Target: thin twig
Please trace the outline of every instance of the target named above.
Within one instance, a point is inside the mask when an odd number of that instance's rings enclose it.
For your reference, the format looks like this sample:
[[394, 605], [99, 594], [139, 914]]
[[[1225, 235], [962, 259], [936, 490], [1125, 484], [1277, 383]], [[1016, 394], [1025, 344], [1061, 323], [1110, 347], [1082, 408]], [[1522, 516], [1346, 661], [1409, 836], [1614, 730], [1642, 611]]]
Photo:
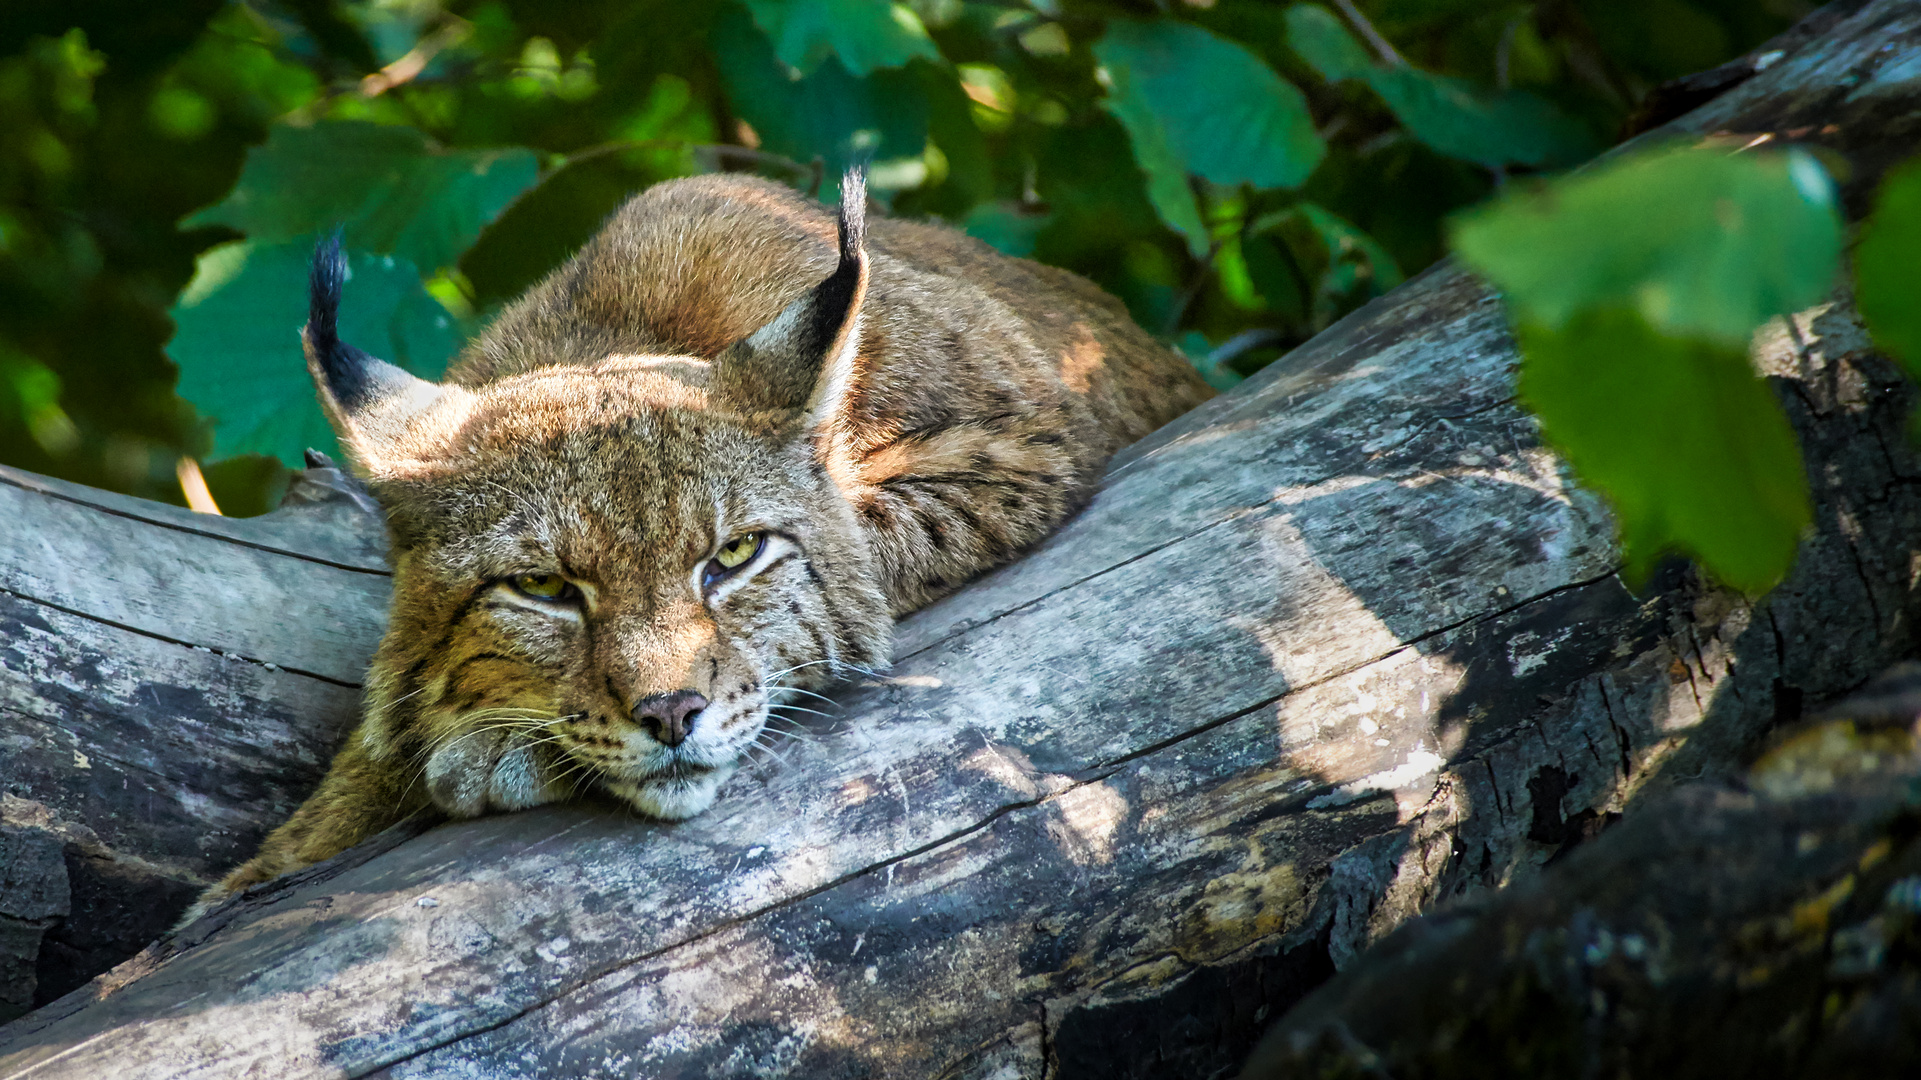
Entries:
[[358, 88], [362, 96], [370, 98], [377, 96], [394, 87], [414, 80], [440, 51], [464, 41], [472, 32], [473, 24], [456, 16], [449, 15], [444, 25], [418, 40], [412, 49], [395, 61], [361, 79]]
[[1517, 15], [1510, 19], [1504, 27], [1498, 43], [1495, 57], [1496, 79], [1497, 88], [1503, 91], [1510, 89], [1511, 83], [1511, 61], [1514, 42], [1522, 23], [1523, 16]]
[[1401, 67], [1409, 66], [1407, 62], [1392, 45], [1373, 25], [1351, 0], [1334, 0], [1336, 5], [1360, 34], [1365, 38], [1385, 62], [1392, 66]]

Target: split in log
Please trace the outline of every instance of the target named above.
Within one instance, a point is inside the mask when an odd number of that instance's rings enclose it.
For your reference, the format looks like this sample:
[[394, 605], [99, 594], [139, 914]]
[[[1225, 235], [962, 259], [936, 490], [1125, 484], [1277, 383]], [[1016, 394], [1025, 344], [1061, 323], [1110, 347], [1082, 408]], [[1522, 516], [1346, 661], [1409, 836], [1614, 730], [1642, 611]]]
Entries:
[[[709, 815], [672, 827], [581, 804], [398, 833], [242, 898], [96, 983], [0, 1030], [0, 1077], [611, 1075], [1202, 1076], [1231, 1072], [1275, 1016], [1408, 917], [1441, 900], [1520, 878], [1675, 777], [1730, 774], [1763, 731], [1914, 650], [1921, 471], [1902, 431], [1912, 392], [1839, 302], [1780, 324], [1756, 343], [1809, 455], [1818, 521], [1788, 582], [1757, 606], [1672, 567], [1639, 599], [1618, 583], [1611, 524], [1595, 499], [1573, 487], [1512, 398], [1514, 353], [1498, 303], [1453, 267], [1428, 272], [1117, 459], [1095, 503], [1038, 550], [901, 624], [893, 677], [841, 693], [844, 712], [732, 780]], [[1883, 0], [1845, 15], [1671, 130], [1753, 133], [1801, 130], [1856, 163], [1844, 195], [1855, 213], [1882, 167], [1914, 150], [1921, 97], [1921, 3]], [[282, 602], [288, 617], [344, 595], [318, 585]]]

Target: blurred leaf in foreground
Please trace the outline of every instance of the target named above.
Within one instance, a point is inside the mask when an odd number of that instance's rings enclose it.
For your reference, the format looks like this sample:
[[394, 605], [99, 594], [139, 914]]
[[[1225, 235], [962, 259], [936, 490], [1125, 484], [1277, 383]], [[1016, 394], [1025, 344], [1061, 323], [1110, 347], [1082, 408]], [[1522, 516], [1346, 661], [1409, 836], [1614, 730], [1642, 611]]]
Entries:
[[829, 55], [836, 56], [854, 76], [863, 76], [876, 69], [900, 67], [916, 57], [939, 63], [940, 53], [917, 16], [906, 5], [885, 0], [745, 0], [754, 20], [772, 42], [776, 54], [783, 63], [805, 75], [813, 72]]
[[430, 270], [452, 265], [491, 221], [538, 178], [535, 154], [523, 148], [454, 151], [437, 148], [417, 129], [360, 122], [326, 122], [307, 127], [276, 125], [265, 144], [250, 151], [239, 182], [222, 202], [188, 216], [183, 225], [225, 224], [245, 232], [253, 241], [270, 244], [344, 225], [348, 248], [396, 256]]
[[1105, 72], [1108, 94], [1103, 104], [1128, 129], [1139, 164], [1148, 177], [1150, 198], [1166, 223], [1183, 234], [1197, 257], [1209, 250], [1207, 231], [1186, 179], [1190, 173], [1227, 187], [1245, 183], [1257, 188], [1294, 188], [1303, 183], [1326, 154], [1302, 95], [1246, 48], [1191, 25], [1169, 21], [1146, 23], [1117, 21], [1093, 49]]
[[1825, 173], [1806, 155], [1764, 156], [1671, 148], [1622, 160], [1463, 216], [1453, 231], [1457, 253], [1505, 294], [1522, 348], [1521, 397], [1540, 417], [1545, 435], [1583, 479], [1607, 495], [1617, 512], [1630, 582], [1642, 578], [1665, 547], [1686, 550], [1726, 582], [1754, 593], [1774, 584], [1790, 567], [1800, 532], [1811, 520], [1806, 481], [1791, 429], [1772, 393], [1746, 360], [1751, 335], [1764, 320], [1817, 303], [1833, 288], [1842, 230]]
[[1624, 306], [1639, 311], [1655, 329], [1745, 346], [1754, 330], [1768, 318], [1804, 308], [1825, 298], [1835, 281], [1842, 235], [1831, 184], [1815, 159], [1798, 151], [1782, 155], [1731, 154], [1711, 149], [1674, 148], [1619, 160], [1463, 216], [1453, 231], [1454, 248], [1530, 320], [1558, 328], [1580, 311], [1599, 306]]
[[1921, 158], [1892, 170], [1879, 187], [1873, 212], [1862, 227], [1860, 240], [1853, 253], [1856, 305], [1875, 342], [1902, 364], [1913, 378], [1921, 378], [1921, 268], [1917, 268], [1917, 254], [1921, 252]]
[[1722, 580], [1749, 593], [1760, 593], [1776, 583], [1791, 564], [1801, 531], [1811, 522], [1807, 484], [1794, 434], [1771, 389], [1754, 374], [1743, 347], [1660, 334], [1633, 310], [1584, 310], [1557, 329], [1523, 321], [1516, 330], [1525, 357], [1518, 385], [1523, 402], [1540, 417], [1544, 434], [1584, 480], [1607, 495], [1617, 517], [1629, 583], [1643, 582], [1664, 550], [1675, 546], [1696, 556]]
[[[167, 349], [181, 369], [178, 392], [214, 422], [214, 457], [259, 453], [274, 456], [294, 468], [302, 467], [302, 451], [309, 446], [334, 454], [335, 441], [318, 405], [297, 335], [307, 315], [307, 275], [315, 237], [310, 236], [275, 244], [248, 240], [216, 247], [201, 256], [194, 278], [170, 313], [178, 328]], [[399, 257], [350, 252], [349, 274], [340, 316], [342, 339], [424, 377], [437, 377], [460, 344], [453, 318], [424, 290], [416, 267]]]

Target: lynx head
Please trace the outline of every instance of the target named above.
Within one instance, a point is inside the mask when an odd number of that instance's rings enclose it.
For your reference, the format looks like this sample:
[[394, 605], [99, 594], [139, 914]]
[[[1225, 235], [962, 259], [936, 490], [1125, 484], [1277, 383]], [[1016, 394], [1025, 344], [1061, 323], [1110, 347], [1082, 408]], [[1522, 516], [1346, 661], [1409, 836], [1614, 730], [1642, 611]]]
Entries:
[[714, 358], [613, 356], [591, 366], [553, 366], [474, 387], [426, 382], [337, 340], [335, 325], [345, 267], [336, 241], [316, 252], [305, 346], [323, 405], [354, 464], [388, 512], [397, 572], [392, 620], [369, 677], [363, 738], [376, 757], [412, 761], [437, 804], [457, 816], [529, 806], [597, 785], [651, 815], [675, 820], [701, 812], [787, 694], [887, 662], [890, 620], [868, 550], [830, 469], [839, 408], [852, 376], [867, 280], [861, 176], [852, 173], [842, 187], [839, 267], [771, 322]]

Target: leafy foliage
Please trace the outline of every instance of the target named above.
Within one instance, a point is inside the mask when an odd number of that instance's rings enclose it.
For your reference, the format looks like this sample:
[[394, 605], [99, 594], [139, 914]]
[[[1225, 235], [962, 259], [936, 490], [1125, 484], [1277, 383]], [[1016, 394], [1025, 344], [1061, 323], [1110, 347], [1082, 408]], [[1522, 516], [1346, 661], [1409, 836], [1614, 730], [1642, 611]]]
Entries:
[[746, 0], [755, 22], [770, 40], [780, 61], [804, 76], [814, 71], [830, 57], [836, 57], [849, 73], [859, 78], [876, 69], [901, 67], [914, 57], [938, 62], [940, 55], [917, 16], [907, 6], [882, 0], [823, 0], [799, 4], [782, 0]]
[[1122, 299], [1147, 328], [1181, 344], [1224, 386], [1444, 254], [1443, 220], [1522, 172], [1565, 164], [1607, 141], [1641, 95], [1663, 79], [1715, 64], [1786, 26], [1798, 0], [1358, 0], [1358, 23], [1325, 8], [1249, 0], [1124, 5], [1110, 0], [714, 0], [188, 0], [167, 4], [106, 0], [81, 6], [29, 5], [0, 34], [0, 356], [0, 461], [176, 502], [175, 457], [242, 454], [206, 471], [228, 510], [262, 510], [273, 497], [262, 458], [320, 437], [298, 357], [298, 253], [316, 231], [342, 223], [355, 256], [345, 318], [362, 343], [429, 375], [477, 321], [557, 265], [632, 191], [702, 169], [748, 169], [813, 190], [856, 156], [873, 160], [873, 188], [898, 214], [942, 216], [1004, 249], [1082, 272]]
[[[309, 235], [278, 244], [245, 239], [215, 248], [201, 257], [198, 272], [171, 312], [178, 328], [171, 349], [196, 361], [183, 366], [179, 388], [213, 423], [215, 456], [258, 453], [298, 465], [305, 447], [335, 452], [335, 440], [317, 405], [296, 332], [306, 319], [307, 273], [317, 236]], [[352, 302], [342, 305], [341, 332], [345, 339], [419, 375], [437, 377], [460, 343], [452, 315], [423, 288], [417, 268], [404, 258], [350, 250], [347, 290]]]
[[1127, 127], [1139, 164], [1147, 176], [1149, 196], [1164, 221], [1186, 237], [1196, 258], [1207, 255], [1209, 232], [1187, 181], [1190, 173], [1223, 187], [1245, 184], [1255, 188], [1297, 188], [1326, 154], [1301, 91], [1283, 81], [1247, 50], [1195, 26], [1173, 22], [1141, 23], [1122, 21], [1113, 24], [1092, 50], [1103, 66], [1109, 93], [1104, 105]]
[[1544, 166], [1569, 164], [1585, 158], [1596, 149], [1592, 135], [1550, 103], [1530, 93], [1510, 89], [1493, 91], [1462, 79], [1414, 68], [1402, 62], [1376, 64], [1331, 11], [1313, 4], [1300, 4], [1288, 10], [1289, 43], [1329, 81], [1357, 79], [1369, 86], [1410, 134], [1442, 155], [1493, 167], [1508, 165]]
[[1804, 153], [1764, 156], [1707, 149], [1672, 149], [1615, 162], [1534, 192], [1517, 195], [1461, 218], [1454, 239], [1460, 255], [1501, 289], [1515, 317], [1524, 359], [1519, 389], [1550, 440], [1586, 480], [1611, 498], [1619, 520], [1630, 578], [1642, 578], [1669, 547], [1688, 551], [1729, 583], [1759, 593], [1784, 575], [1811, 514], [1800, 455], [1781, 407], [1746, 360], [1746, 345], [1760, 322], [1823, 300], [1835, 282], [1840, 250], [1841, 224], [1826, 174]]
[[1744, 344], [1762, 320], [1819, 302], [1834, 284], [1840, 250], [1839, 216], [1827, 176], [1815, 160], [1800, 151], [1782, 155], [1734, 155], [1718, 150], [1675, 149], [1636, 157], [1563, 180], [1547, 190], [1522, 194], [1464, 218], [1455, 234], [1456, 248], [1532, 318], [1558, 328], [1579, 310], [1606, 305], [1630, 306], [1661, 331]]
[[1516, 327], [1524, 357], [1519, 386], [1523, 402], [1540, 417], [1545, 438], [1565, 455], [1582, 479], [1607, 495], [1616, 513], [1629, 581], [1644, 581], [1660, 556], [1673, 547], [1695, 554], [1721, 579], [1755, 594], [1773, 585], [1791, 565], [1800, 533], [1811, 521], [1807, 486], [1795, 437], [1770, 388], [1752, 371], [1745, 349], [1713, 340], [1660, 333], [1637, 312], [1618, 308], [1584, 308], [1557, 329], [1526, 321]]
[[348, 121], [319, 123], [309, 127], [275, 127], [264, 145], [252, 151], [237, 183], [222, 202], [186, 217], [184, 226], [228, 225], [258, 242], [274, 243], [342, 227], [350, 249], [400, 256], [429, 271], [452, 265], [502, 209], [537, 180], [536, 156], [526, 149], [448, 151], [432, 145], [422, 133], [412, 128]]

